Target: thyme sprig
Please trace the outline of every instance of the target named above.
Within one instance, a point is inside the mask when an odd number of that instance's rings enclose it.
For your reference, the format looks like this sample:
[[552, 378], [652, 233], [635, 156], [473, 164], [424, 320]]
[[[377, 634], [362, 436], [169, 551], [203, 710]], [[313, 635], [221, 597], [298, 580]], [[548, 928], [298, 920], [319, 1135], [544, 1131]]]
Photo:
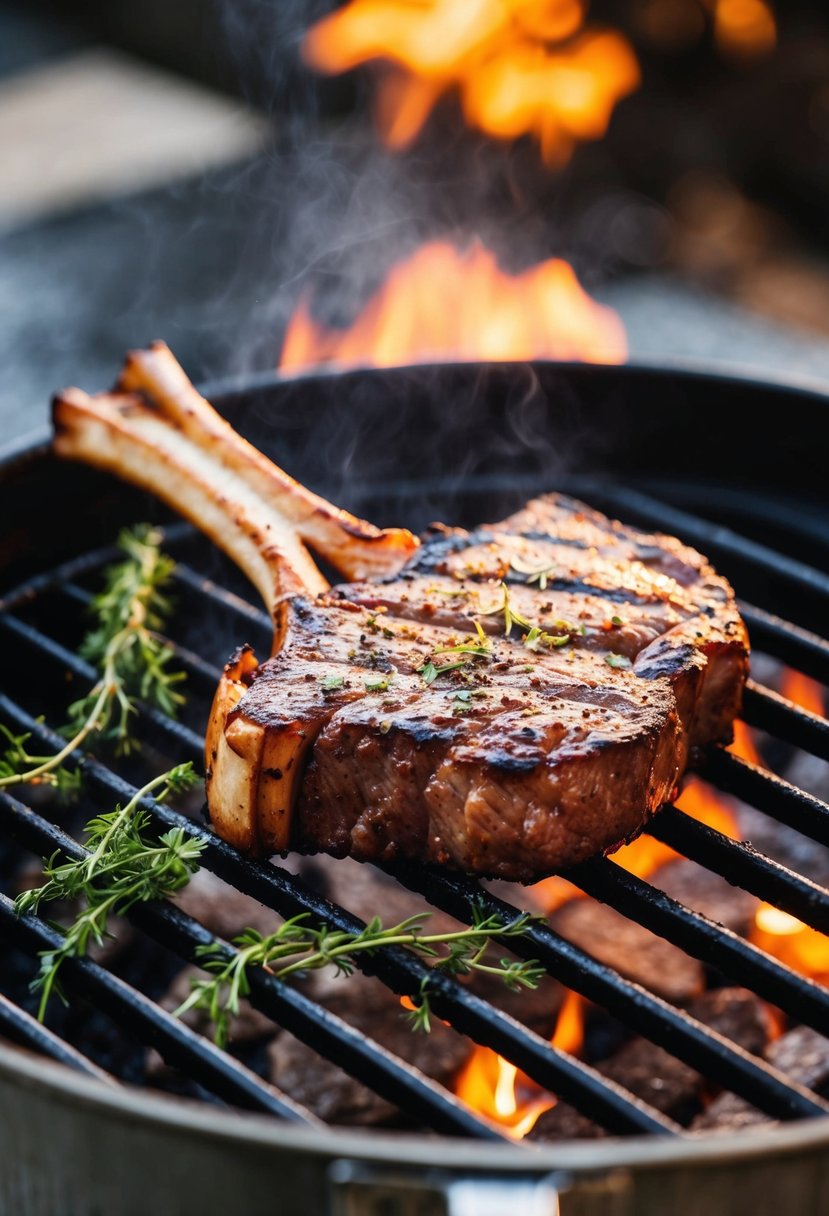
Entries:
[[0, 739], [5, 740], [5, 749], [0, 757], [0, 786], [17, 784], [25, 780], [37, 780], [41, 784], [54, 786], [61, 801], [70, 802], [77, 796], [80, 790], [82, 775], [80, 769], [69, 769], [58, 763], [52, 766], [53, 756], [34, 754], [26, 748], [32, 732], [26, 732], [16, 735], [0, 722]]
[[59, 971], [65, 959], [86, 956], [91, 944], [104, 942], [112, 917], [126, 913], [134, 904], [164, 898], [184, 888], [198, 868], [205, 841], [188, 836], [182, 828], [173, 828], [157, 838], [147, 832], [152, 818], [139, 804], [152, 794], [157, 802], [191, 788], [199, 779], [190, 762], [175, 767], [148, 782], [123, 806], [94, 818], [86, 824], [84, 856], [62, 861], [58, 852], [44, 861], [44, 884], [21, 894], [16, 901], [17, 914], [37, 913], [42, 905], [59, 901], [81, 901], [80, 911], [68, 927], [60, 929], [64, 940], [58, 948], [40, 953], [40, 970], [32, 984], [33, 991], [40, 993], [39, 1019], [43, 1018], [52, 994], [60, 994]]
[[0, 728], [8, 745], [0, 758], [0, 787], [33, 782], [55, 785], [66, 794], [77, 780], [61, 768], [66, 759], [93, 736], [113, 741], [120, 754], [135, 748], [131, 725], [139, 699], [172, 716], [184, 699], [176, 687], [186, 676], [169, 668], [174, 652], [158, 635], [172, 607], [166, 589], [175, 566], [172, 559], [160, 552], [161, 532], [146, 525], [122, 531], [118, 543], [125, 557], [106, 571], [104, 588], [90, 603], [97, 622], [81, 644], [79, 654], [97, 667], [100, 674], [92, 689], [68, 708], [69, 721], [62, 733], [69, 737], [66, 745], [50, 756], [31, 755], [25, 747], [29, 735], [15, 736], [5, 728]]
[[[472, 620], [477, 634], [477, 641], [438, 648], [434, 651], [432, 656], [418, 671], [425, 684], [430, 686], [440, 675], [462, 669], [475, 659], [489, 659], [493, 650], [490, 641], [477, 618]], [[446, 664], [434, 663], [442, 655], [461, 655], [460, 659]]]
[[[353, 973], [357, 956], [391, 946], [403, 946], [447, 975], [465, 975], [478, 971], [498, 976], [510, 988], [537, 988], [544, 971], [534, 960], [501, 959], [491, 963], [486, 961], [492, 942], [522, 936], [532, 918], [526, 913], [506, 922], [475, 907], [471, 927], [453, 932], [426, 934], [423, 929], [430, 915], [427, 911], [386, 928], [376, 916], [359, 934], [312, 926], [304, 913], [285, 922], [273, 933], [266, 936], [250, 928], [233, 940], [237, 950], [231, 955], [225, 945], [211, 945], [198, 949], [198, 962], [210, 976], [194, 980], [192, 992], [176, 1011], [177, 1017], [194, 1008], [208, 1013], [217, 1043], [226, 1045], [232, 1018], [239, 1013], [241, 999], [249, 995], [251, 971], [259, 967], [278, 979], [329, 967], [344, 977]], [[425, 976], [414, 1008], [408, 1012], [413, 1028], [428, 1032], [430, 1028], [430, 976]]]

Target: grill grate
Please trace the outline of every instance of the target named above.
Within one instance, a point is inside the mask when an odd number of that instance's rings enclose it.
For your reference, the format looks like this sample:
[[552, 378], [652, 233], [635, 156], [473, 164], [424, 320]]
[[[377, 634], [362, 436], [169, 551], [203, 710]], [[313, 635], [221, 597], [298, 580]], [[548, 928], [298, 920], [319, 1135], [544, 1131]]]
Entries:
[[[549, 974], [707, 1077], [779, 1120], [827, 1115], [829, 1103], [689, 1015], [604, 965], [545, 925], [533, 923], [525, 936], [510, 944], [516, 954], [539, 959]], [[740, 590], [785, 607], [798, 623], [781, 619], [764, 608], [741, 605], [756, 647], [823, 680], [829, 680], [829, 643], [809, 632], [829, 604], [829, 580], [819, 573], [713, 525], [628, 491], [604, 492], [602, 505], [634, 523], [665, 527], [709, 553]], [[829, 992], [605, 858], [584, 864], [565, 876], [580, 888], [819, 1031], [829, 1025]], [[501, 1135], [443, 1088], [296, 989], [257, 971], [252, 976], [251, 1004], [315, 1050], [436, 1132], [498, 1140]], [[682, 1134], [683, 1129], [582, 1062], [556, 1048], [446, 975], [434, 975], [429, 988], [434, 1012], [462, 1033], [495, 1051], [595, 1122], [616, 1133]], [[100, 964], [87, 959], [66, 963], [66, 987], [104, 1011], [220, 1101], [290, 1120], [317, 1123], [315, 1117]], [[822, 932], [829, 932], [829, 891], [773, 859], [700, 823], [677, 808], [667, 808], [647, 829], [654, 838]], [[116, 555], [109, 549], [94, 551], [30, 581], [0, 603], [0, 625], [16, 646], [46, 666], [57, 681], [66, 671], [85, 685], [94, 679], [94, 670], [31, 614], [48, 596], [57, 596], [65, 616], [78, 615], [91, 597], [82, 582]], [[207, 840], [202, 863], [218, 876], [286, 918], [302, 912], [339, 930], [358, 931], [364, 922], [317, 894], [282, 866], [250, 861], [188, 818], [149, 799], [144, 802], [159, 833], [177, 825]], [[705, 779], [824, 845], [829, 843], [829, 806], [801, 789], [727, 753], [708, 756]], [[823, 759], [829, 759], [829, 724], [751, 680], [745, 702], [745, 721]], [[399, 882], [451, 916], [469, 923], [474, 902], [506, 918], [519, 911], [469, 878], [416, 865], [385, 867]], [[0, 819], [4, 832], [34, 854], [80, 854], [81, 846], [40, 813], [5, 793], [0, 793]], [[138, 928], [189, 961], [198, 946], [218, 941], [203, 926], [170, 904], [136, 907], [129, 916]], [[219, 608], [270, 643], [270, 622], [265, 613], [180, 559], [175, 574], [183, 594]], [[7, 1035], [72, 1067], [109, 1077], [85, 1057], [8, 1000], [1, 998], [0, 1027]], [[386, 948], [360, 965], [397, 994], [416, 998], [427, 969], [421, 961], [400, 948]], [[148, 740], [179, 759], [201, 759], [202, 738], [186, 725], [148, 709], [141, 719]], [[0, 896], [0, 934], [31, 955], [58, 944], [55, 931], [37, 916], [17, 917], [9, 899]], [[78, 758], [91, 789], [111, 801], [129, 798], [136, 788], [98, 758]], [[12, 698], [0, 693], [0, 721], [31, 733], [45, 750], [57, 748], [60, 739]], [[188, 671], [194, 689], [211, 696], [220, 672], [183, 644], [174, 643], [179, 663]], [[168, 528], [166, 546], [175, 553], [192, 535], [185, 525]]]

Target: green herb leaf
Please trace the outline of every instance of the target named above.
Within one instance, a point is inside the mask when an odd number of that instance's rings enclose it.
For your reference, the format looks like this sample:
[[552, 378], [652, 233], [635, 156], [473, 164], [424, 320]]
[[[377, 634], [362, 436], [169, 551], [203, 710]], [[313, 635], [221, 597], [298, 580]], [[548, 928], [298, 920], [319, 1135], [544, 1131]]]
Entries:
[[344, 682], [344, 677], [337, 675], [329, 675], [321, 678], [320, 682], [321, 686], [324, 691], [335, 691], [343, 688]]
[[161, 532], [146, 525], [122, 532], [118, 543], [126, 558], [106, 571], [104, 589], [90, 603], [97, 622], [81, 644], [80, 655], [99, 666], [100, 677], [90, 691], [69, 707], [69, 721], [62, 733], [69, 736], [67, 744], [52, 756], [32, 756], [26, 749], [27, 736], [15, 736], [3, 727], [3, 734], [8, 744], [0, 760], [0, 787], [23, 783], [49, 783], [66, 795], [77, 790], [78, 777], [68, 775], [62, 766], [69, 756], [91, 738], [113, 740], [119, 752], [126, 753], [136, 746], [131, 726], [141, 700], [172, 716], [184, 699], [177, 687], [186, 676], [170, 669], [174, 651], [156, 635], [172, 608], [166, 589], [175, 567], [172, 559], [160, 553]]
[[384, 675], [364, 678], [364, 685], [367, 692], [382, 692], [387, 691], [394, 677], [394, 673], [389, 673]]
[[610, 667], [620, 669], [629, 669], [632, 665], [630, 659], [623, 655], [611, 653], [605, 656], [605, 661]]
[[85, 830], [86, 853], [79, 858], [61, 862], [59, 852], [44, 861], [44, 884], [21, 894], [15, 902], [18, 915], [38, 912], [42, 904], [58, 901], [81, 901], [81, 909], [72, 923], [64, 929], [61, 947], [41, 953], [39, 972], [31, 987], [40, 994], [39, 1016], [42, 1020], [51, 995], [59, 993], [59, 971], [65, 959], [85, 956], [91, 944], [104, 942], [111, 919], [128, 911], [136, 903], [164, 898], [183, 888], [196, 870], [207, 841], [188, 836], [181, 827], [172, 829], [156, 839], [148, 830], [152, 818], [139, 804], [153, 794], [157, 801], [190, 788], [200, 779], [190, 763], [177, 766], [149, 782], [122, 807], [89, 820]]

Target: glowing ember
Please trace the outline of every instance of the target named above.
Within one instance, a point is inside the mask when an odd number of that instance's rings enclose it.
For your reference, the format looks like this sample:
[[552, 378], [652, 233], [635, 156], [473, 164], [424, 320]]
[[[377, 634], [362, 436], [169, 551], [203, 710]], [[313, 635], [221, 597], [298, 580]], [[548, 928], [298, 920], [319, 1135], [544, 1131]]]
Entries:
[[807, 926], [786, 912], [764, 903], [756, 912], [754, 931], [751, 936], [754, 943], [787, 966], [825, 986], [829, 986], [829, 937]]
[[402, 149], [415, 139], [438, 100], [449, 91], [457, 92], [467, 123], [497, 138], [511, 140], [526, 134], [536, 137], [548, 162], [565, 162], [577, 142], [602, 137], [618, 100], [638, 88], [640, 78], [636, 58], [627, 40], [618, 32], [584, 28], [584, 6], [577, 0], [352, 0], [340, 10], [317, 23], [306, 36], [302, 49], [307, 62], [321, 73], [338, 74], [375, 59], [386, 62], [389, 73], [381, 83], [376, 114], [386, 145]]
[[776, 44], [776, 24], [774, 15], [766, 0], [716, 0], [714, 15], [715, 36], [719, 49], [726, 54], [741, 58], [755, 58], [769, 53]]
[[781, 936], [789, 936], [800, 932], [804, 926], [799, 920], [787, 913], [768, 904], [763, 904], [756, 913], [755, 921], [757, 928], [766, 933]]
[[319, 364], [395, 366], [435, 359], [472, 360], [518, 360], [541, 358], [608, 363], [623, 362], [627, 351], [624, 330], [615, 312], [594, 302], [582, 288], [569, 264], [552, 258], [513, 276], [500, 270], [493, 255], [477, 242], [462, 253], [446, 242], [432, 242], [421, 247], [412, 257], [393, 266], [383, 287], [370, 299], [349, 330], [330, 330], [312, 318], [307, 300], [302, 302], [288, 325], [280, 361], [283, 371]]

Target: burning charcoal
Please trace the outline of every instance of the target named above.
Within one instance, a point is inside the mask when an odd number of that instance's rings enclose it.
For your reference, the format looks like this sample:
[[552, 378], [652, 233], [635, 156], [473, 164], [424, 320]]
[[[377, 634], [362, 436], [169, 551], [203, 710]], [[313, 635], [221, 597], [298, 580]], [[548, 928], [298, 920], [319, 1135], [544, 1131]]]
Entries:
[[675, 900], [733, 931], [743, 936], [747, 935], [760, 902], [755, 897], [738, 887], [733, 886], [719, 875], [685, 859], [661, 867], [652, 877], [653, 883]]
[[281, 922], [281, 918], [273, 911], [249, 896], [243, 894], [206, 869], [201, 869], [193, 877], [187, 886], [176, 896], [175, 901], [182, 910], [199, 922], [213, 934], [229, 942], [247, 928], [253, 928], [264, 934], [272, 932]]
[[688, 1011], [692, 1016], [752, 1054], [760, 1056], [764, 1055], [769, 1044], [773, 1030], [772, 1020], [764, 1003], [749, 990], [736, 987], [711, 990], [705, 993], [690, 1004]]
[[560, 1102], [541, 1115], [526, 1138], [531, 1141], [547, 1142], [565, 1140], [606, 1138], [609, 1133], [568, 1104]]
[[[547, 1040], [553, 1034], [563, 1002], [565, 990], [562, 985], [550, 977], [544, 976], [536, 989], [519, 988], [514, 990], [508, 989], [499, 977], [476, 973], [463, 982], [475, 994], [511, 1016]], [[497, 947], [499, 958], [506, 953]]]
[[[666, 1115], [681, 1123], [688, 1123], [699, 1106], [702, 1078], [690, 1067], [644, 1038], [635, 1038], [598, 1067], [598, 1071]], [[688, 1013], [754, 1054], [760, 1054], [767, 1045], [770, 1032], [770, 1021], [761, 1002], [749, 991], [737, 988], [715, 990], [704, 994], [691, 1003]], [[559, 1103], [539, 1118], [530, 1136], [537, 1140], [554, 1140], [575, 1137], [595, 1138], [607, 1133], [564, 1103]]]
[[822, 1092], [829, 1086], [829, 1040], [811, 1028], [804, 1026], [800, 1026], [785, 1034], [773, 1044], [769, 1052], [769, 1060], [777, 1068], [808, 1088]]
[[700, 963], [669, 943], [607, 906], [586, 898], [576, 898], [561, 906], [549, 920], [553, 929], [600, 961], [673, 1003], [685, 1003], [703, 989], [703, 969]]
[[[451, 1088], [472, 1050], [471, 1043], [435, 1019], [429, 1035], [413, 1031], [395, 997], [377, 980], [357, 974], [339, 981], [336, 989], [322, 999], [326, 1007], [343, 1018], [359, 1031], [417, 1067], [430, 1077]], [[326, 1122], [345, 1125], [371, 1126], [399, 1122], [400, 1117], [394, 1107], [289, 1034], [283, 1031], [268, 1048], [271, 1081], [286, 1093], [309, 1108]]]
[[[829, 1085], [829, 1040], [808, 1027], [800, 1026], [788, 1032], [772, 1044], [767, 1053], [769, 1062], [793, 1080], [818, 1092], [824, 1092]], [[776, 1122], [771, 1116], [751, 1106], [742, 1099], [730, 1093], [722, 1093], [692, 1124], [693, 1131], [731, 1131], [760, 1124], [770, 1125]]]

